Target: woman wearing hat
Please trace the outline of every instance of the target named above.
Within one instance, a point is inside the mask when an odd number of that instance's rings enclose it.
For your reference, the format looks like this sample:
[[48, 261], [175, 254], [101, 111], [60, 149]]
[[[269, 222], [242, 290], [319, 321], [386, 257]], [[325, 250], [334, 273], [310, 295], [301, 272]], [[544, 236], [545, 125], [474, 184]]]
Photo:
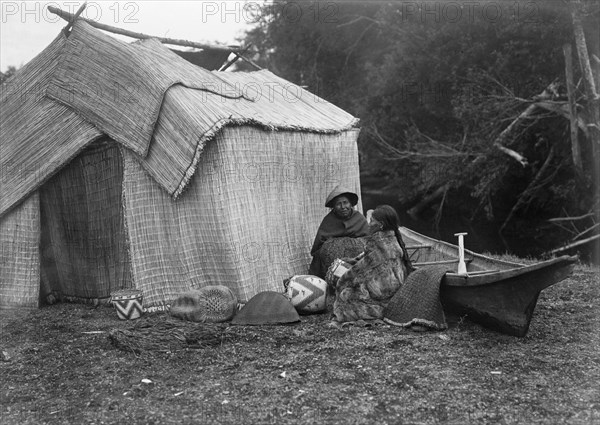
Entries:
[[354, 257], [363, 251], [364, 243], [352, 240], [369, 235], [369, 226], [364, 216], [353, 208], [358, 202], [357, 194], [339, 185], [327, 196], [325, 206], [332, 210], [325, 216], [318, 229], [311, 251], [313, 258], [308, 273], [324, 278], [328, 268], [333, 260], [342, 257]]

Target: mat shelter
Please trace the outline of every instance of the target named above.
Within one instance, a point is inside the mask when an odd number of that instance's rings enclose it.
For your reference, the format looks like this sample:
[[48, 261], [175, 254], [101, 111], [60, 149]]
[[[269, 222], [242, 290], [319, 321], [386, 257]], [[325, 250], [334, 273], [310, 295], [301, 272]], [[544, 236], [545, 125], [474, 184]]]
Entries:
[[0, 307], [37, 307], [49, 297], [98, 303], [108, 300], [112, 291], [135, 287], [143, 292], [144, 309], [164, 309], [179, 293], [209, 285], [227, 285], [243, 303], [262, 290], [283, 291], [282, 279], [306, 272], [313, 237], [326, 209], [322, 203], [331, 189], [342, 182], [359, 193], [357, 119], [337, 107], [266, 70], [246, 73], [208, 71], [184, 60], [153, 38], [126, 44], [84, 22], [77, 20], [68, 36], [63, 32], [41, 53], [1, 87], [0, 114]]

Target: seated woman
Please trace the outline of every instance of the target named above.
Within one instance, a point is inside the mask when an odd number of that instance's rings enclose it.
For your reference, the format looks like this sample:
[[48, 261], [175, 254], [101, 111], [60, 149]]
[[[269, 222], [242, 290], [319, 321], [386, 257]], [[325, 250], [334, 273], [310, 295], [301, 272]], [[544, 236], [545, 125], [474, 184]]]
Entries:
[[327, 197], [325, 206], [332, 209], [323, 219], [318, 229], [311, 251], [313, 258], [309, 270], [309, 274], [324, 278], [328, 268], [333, 260], [337, 258], [357, 255], [364, 250], [364, 242], [355, 239], [369, 235], [368, 224], [364, 216], [353, 208], [358, 202], [357, 194], [338, 185]]
[[406, 248], [399, 231], [399, 219], [397, 213], [391, 206], [383, 205], [378, 207], [373, 211], [370, 226], [371, 235], [367, 238], [364, 254], [349, 262], [355, 264], [337, 281], [334, 308], [335, 320], [339, 322], [351, 322], [361, 320], [382, 319], [385, 306], [401, 286], [413, 268], [409, 259]]

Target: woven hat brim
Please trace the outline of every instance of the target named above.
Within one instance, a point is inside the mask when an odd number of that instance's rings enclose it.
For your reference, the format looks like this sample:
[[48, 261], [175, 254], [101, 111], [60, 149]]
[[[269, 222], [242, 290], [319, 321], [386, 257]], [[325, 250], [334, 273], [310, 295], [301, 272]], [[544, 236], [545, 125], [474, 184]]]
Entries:
[[283, 294], [272, 291], [266, 291], [258, 294], [251, 298], [235, 316], [231, 322], [232, 325], [265, 325], [282, 324], [299, 322], [300, 318], [298, 313], [289, 300]]
[[352, 205], [352, 206], [356, 206], [358, 202], [358, 197], [359, 196], [354, 193], [350, 192], [344, 192], [336, 196], [328, 201], [325, 206], [329, 208], [333, 208], [336, 199], [341, 196], [346, 196], [350, 201]]

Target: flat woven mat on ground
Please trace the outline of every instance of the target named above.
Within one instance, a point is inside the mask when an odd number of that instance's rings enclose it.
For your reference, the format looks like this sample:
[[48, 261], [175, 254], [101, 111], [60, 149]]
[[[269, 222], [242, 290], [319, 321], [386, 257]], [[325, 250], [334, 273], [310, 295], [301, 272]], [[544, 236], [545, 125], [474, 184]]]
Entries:
[[175, 319], [165, 315], [160, 317], [147, 316], [135, 321], [133, 325], [128, 328], [120, 329], [112, 329], [109, 333], [108, 338], [115, 347], [124, 351], [134, 352], [138, 354], [145, 351], [174, 351], [186, 348], [203, 348], [221, 345], [225, 339], [225, 331], [227, 324], [189, 322]]

